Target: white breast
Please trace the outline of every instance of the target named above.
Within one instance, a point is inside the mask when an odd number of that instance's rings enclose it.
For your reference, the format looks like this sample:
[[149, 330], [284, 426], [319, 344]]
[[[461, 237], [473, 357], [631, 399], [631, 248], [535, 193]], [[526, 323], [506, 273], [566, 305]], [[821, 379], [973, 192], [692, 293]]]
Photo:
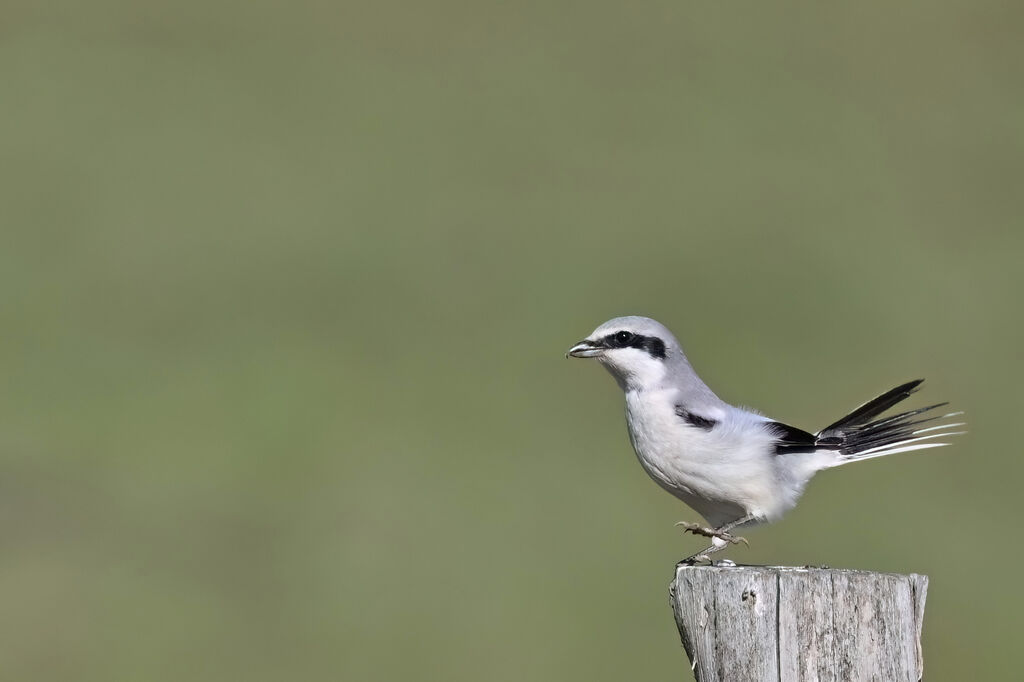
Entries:
[[643, 468], [660, 485], [684, 501], [715, 527], [750, 514], [769, 519], [778, 518], [788, 507], [787, 494], [777, 480], [773, 464], [774, 452], [771, 433], [764, 426], [765, 420], [758, 415], [727, 406], [702, 415], [717, 420], [717, 424], [710, 430], [690, 425], [675, 413], [675, 388], [653, 391], [626, 391], [627, 419], [631, 441]]

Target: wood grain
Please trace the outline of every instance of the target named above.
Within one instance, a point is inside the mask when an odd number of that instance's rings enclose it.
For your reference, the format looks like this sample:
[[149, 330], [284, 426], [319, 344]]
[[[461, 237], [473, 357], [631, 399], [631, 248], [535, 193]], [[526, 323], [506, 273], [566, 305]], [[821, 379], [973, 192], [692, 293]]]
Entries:
[[920, 644], [928, 577], [834, 569], [767, 567], [680, 566], [670, 589], [672, 606], [683, 643], [698, 682], [918, 682], [923, 676], [923, 663]]

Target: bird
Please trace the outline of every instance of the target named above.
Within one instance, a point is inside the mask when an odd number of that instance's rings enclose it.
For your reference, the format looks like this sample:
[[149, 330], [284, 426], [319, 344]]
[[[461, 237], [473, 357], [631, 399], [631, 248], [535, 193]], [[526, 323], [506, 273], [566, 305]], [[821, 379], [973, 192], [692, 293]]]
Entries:
[[708, 524], [680, 521], [683, 531], [710, 538], [711, 546], [679, 562], [682, 566], [710, 560], [710, 554], [747, 540], [733, 533], [738, 529], [777, 521], [797, 504], [808, 482], [818, 471], [887, 455], [949, 445], [944, 439], [964, 433], [965, 422], [949, 421], [963, 412], [934, 416], [946, 403], [931, 404], [888, 416], [881, 416], [919, 390], [924, 379], [911, 380], [883, 393], [825, 427], [812, 433], [765, 416], [754, 410], [732, 405], [719, 398], [695, 372], [676, 337], [660, 322], [643, 316], [625, 316], [608, 320], [567, 351], [566, 357], [596, 359], [613, 377], [625, 395], [626, 418], [630, 442], [644, 470], [659, 485], [701, 515]]

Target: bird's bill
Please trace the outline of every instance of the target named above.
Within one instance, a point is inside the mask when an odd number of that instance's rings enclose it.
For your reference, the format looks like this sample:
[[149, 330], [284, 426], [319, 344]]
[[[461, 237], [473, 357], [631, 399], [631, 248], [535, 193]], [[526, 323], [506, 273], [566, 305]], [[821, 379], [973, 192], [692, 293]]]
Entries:
[[566, 354], [566, 357], [573, 356], [571, 357], [586, 358], [596, 357], [604, 353], [605, 349], [589, 341], [585, 340], [574, 345]]

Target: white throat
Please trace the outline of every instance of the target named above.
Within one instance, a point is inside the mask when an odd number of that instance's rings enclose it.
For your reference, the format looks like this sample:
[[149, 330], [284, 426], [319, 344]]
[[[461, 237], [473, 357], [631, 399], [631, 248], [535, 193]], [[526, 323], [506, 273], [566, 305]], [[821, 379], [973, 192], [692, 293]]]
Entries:
[[644, 351], [630, 348], [626, 349], [618, 349], [600, 358], [600, 362], [613, 376], [623, 391], [643, 391], [656, 388], [662, 385], [667, 373], [667, 368], [664, 362], [653, 358]]

